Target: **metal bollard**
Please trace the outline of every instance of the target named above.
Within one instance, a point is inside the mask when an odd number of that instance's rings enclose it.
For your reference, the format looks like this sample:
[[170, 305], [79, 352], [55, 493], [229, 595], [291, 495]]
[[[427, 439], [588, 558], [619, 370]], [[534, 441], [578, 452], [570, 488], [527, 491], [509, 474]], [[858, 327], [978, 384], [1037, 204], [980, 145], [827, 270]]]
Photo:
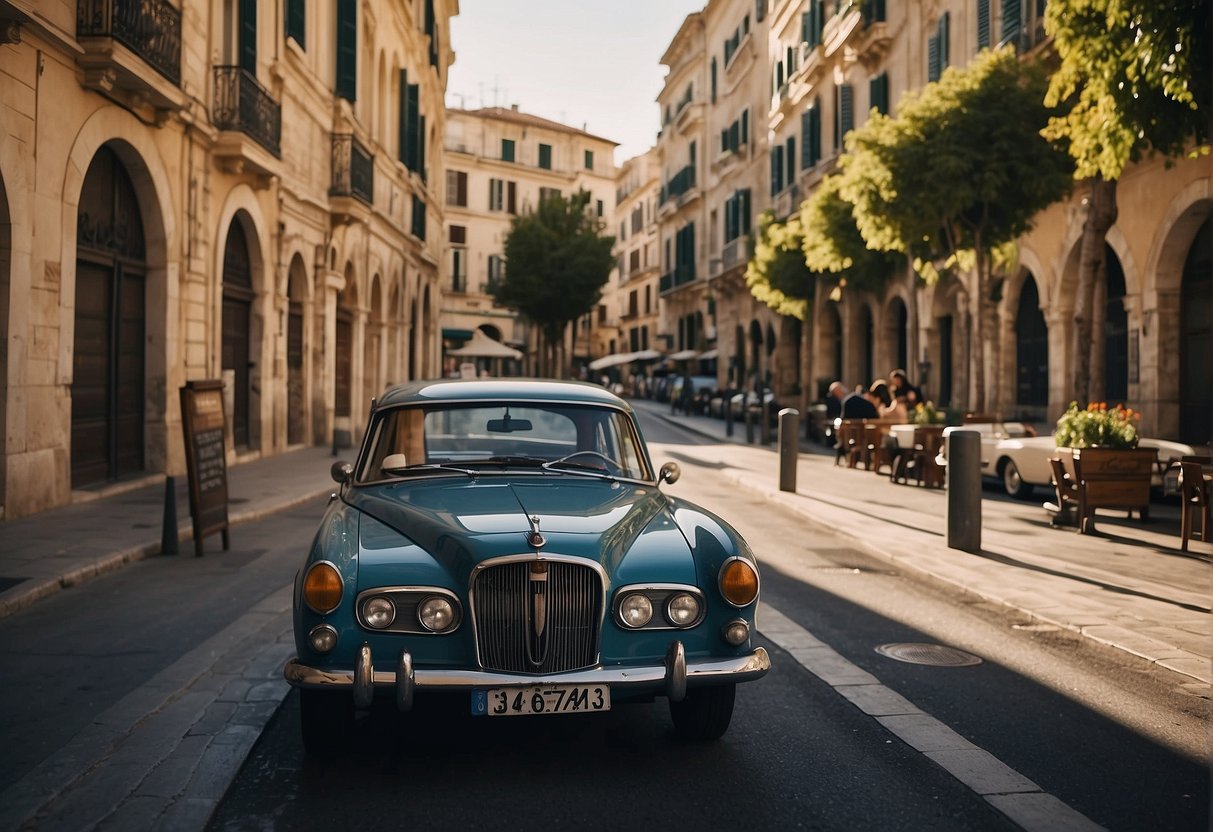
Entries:
[[732, 437], [734, 432], [733, 423], [733, 416], [731, 408], [732, 393], [732, 389], [726, 389], [724, 401], [725, 429], [727, 437]]
[[779, 411], [778, 418], [778, 441], [780, 464], [780, 476], [779, 487], [781, 491], [796, 493], [797, 467], [799, 452], [798, 420], [799, 412], [793, 408], [784, 408]]
[[770, 406], [769, 402], [762, 401], [759, 405], [760, 431], [759, 429], [761, 445], [766, 446], [771, 443], [770, 418]]
[[746, 441], [749, 445], [754, 443], [754, 434], [753, 411], [748, 405], [744, 407]]
[[179, 536], [176, 507], [175, 477], [166, 475], [165, 484], [162, 531], [161, 554], [168, 555], [177, 555], [179, 551]]
[[982, 503], [981, 452], [980, 432], [971, 430], [950, 431], [946, 441], [947, 475], [946, 529], [948, 547], [974, 553], [981, 552]]

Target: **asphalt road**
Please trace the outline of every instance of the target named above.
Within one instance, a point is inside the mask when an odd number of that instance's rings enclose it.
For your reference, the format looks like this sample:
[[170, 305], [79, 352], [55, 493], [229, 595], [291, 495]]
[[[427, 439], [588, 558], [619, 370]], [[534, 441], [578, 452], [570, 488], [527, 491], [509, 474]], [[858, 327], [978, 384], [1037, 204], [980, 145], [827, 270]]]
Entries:
[[[374, 828], [649, 828], [862, 829], [1001, 829], [1015, 826], [973, 787], [947, 771], [938, 760], [857, 707], [792, 654], [761, 636], [775, 664], [767, 678], [740, 687], [732, 728], [715, 744], [684, 744], [674, 739], [664, 701], [619, 707], [607, 714], [497, 720], [472, 718], [463, 700], [418, 701], [418, 711], [404, 719], [385, 709], [360, 720], [350, 746], [328, 763], [306, 758], [298, 740], [298, 697], [292, 693], [269, 725], [210, 823], [217, 830], [312, 828], [354, 822]], [[670, 490], [716, 510], [740, 529], [763, 560], [763, 603], [832, 648], [844, 663], [871, 676], [975, 748], [987, 770], [1000, 768], [1033, 783], [1044, 805], [1068, 807], [1066, 818], [1114, 829], [1207, 829], [1209, 822], [1207, 703], [1178, 676], [1064, 632], [1037, 629], [1009, 612], [945, 587], [899, 574], [887, 564], [712, 476], [719, 465], [698, 439], [652, 419], [643, 426], [657, 463], [673, 458], [683, 466], [683, 479]], [[984, 660], [974, 666], [942, 667], [902, 663], [875, 652], [890, 643], [929, 643], [957, 647]], [[1046, 814], [1042, 828], [1064, 816]]]

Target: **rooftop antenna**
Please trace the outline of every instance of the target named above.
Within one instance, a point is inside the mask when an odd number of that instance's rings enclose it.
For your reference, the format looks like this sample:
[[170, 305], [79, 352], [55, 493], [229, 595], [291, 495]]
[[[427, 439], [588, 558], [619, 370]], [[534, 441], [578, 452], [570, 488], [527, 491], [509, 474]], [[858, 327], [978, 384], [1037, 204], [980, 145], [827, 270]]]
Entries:
[[498, 79], [495, 75], [494, 84], [491, 89], [493, 93], [493, 107], [495, 108], [499, 107], [499, 94], [501, 91], [498, 81]]

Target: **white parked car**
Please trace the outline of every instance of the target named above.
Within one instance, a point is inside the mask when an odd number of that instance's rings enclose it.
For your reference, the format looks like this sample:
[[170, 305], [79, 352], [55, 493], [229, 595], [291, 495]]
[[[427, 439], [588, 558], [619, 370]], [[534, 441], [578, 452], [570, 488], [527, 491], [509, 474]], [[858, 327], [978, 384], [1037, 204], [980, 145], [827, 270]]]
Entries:
[[[1056, 456], [1057, 448], [1053, 435], [1038, 436], [1030, 435], [1030, 429], [1021, 423], [991, 423], [948, 427], [944, 432], [945, 437], [953, 430], [976, 430], [982, 434], [982, 475], [1000, 481], [1007, 494], [1018, 499], [1030, 499], [1036, 487], [1052, 488], [1052, 474], [1049, 460]], [[1161, 439], [1141, 438], [1138, 447], [1157, 449], [1159, 462], [1163, 463], [1155, 473], [1152, 484], [1156, 487], [1163, 488], [1162, 472], [1172, 462], [1183, 456], [1196, 455], [1193, 446]]]

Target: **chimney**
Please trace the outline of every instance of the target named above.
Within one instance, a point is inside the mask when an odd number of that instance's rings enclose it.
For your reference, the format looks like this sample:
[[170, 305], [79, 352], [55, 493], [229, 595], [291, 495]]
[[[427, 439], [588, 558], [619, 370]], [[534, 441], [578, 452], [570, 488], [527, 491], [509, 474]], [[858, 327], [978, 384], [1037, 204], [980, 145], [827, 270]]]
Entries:
[[516, 104], [511, 104], [511, 111], [516, 112], [518, 112], [519, 106], [519, 105], [515, 103]]

